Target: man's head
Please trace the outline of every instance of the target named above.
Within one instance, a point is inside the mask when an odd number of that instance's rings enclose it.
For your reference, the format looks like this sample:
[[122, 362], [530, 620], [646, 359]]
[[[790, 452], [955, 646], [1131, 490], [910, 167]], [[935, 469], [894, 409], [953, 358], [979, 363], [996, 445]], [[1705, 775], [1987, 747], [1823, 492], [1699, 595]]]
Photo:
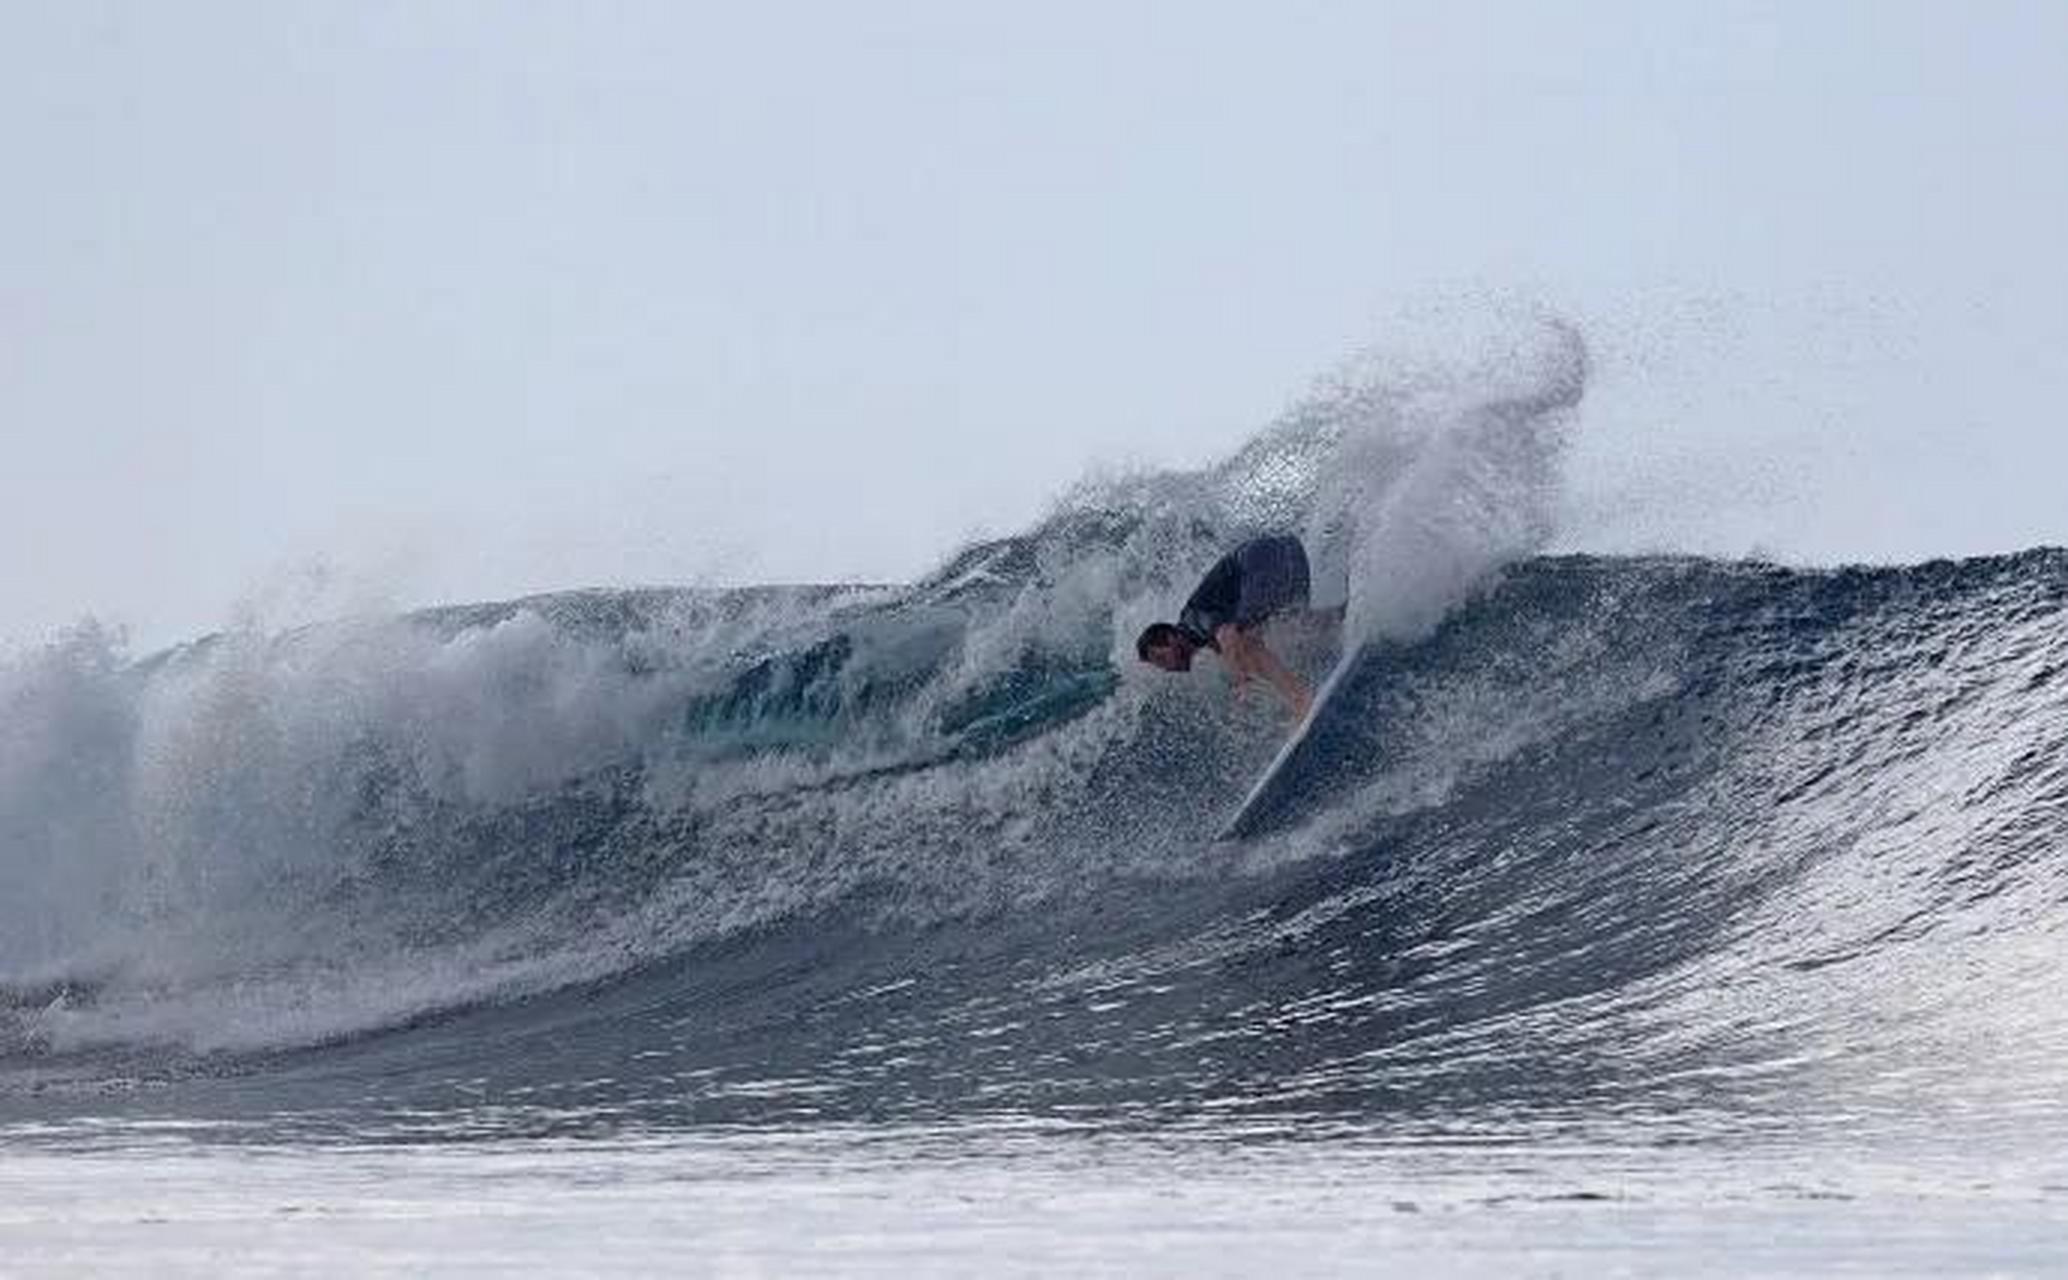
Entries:
[[1138, 657], [1144, 662], [1170, 672], [1184, 672], [1189, 670], [1197, 647], [1181, 629], [1169, 622], [1156, 622], [1151, 624], [1142, 631], [1137, 642]]

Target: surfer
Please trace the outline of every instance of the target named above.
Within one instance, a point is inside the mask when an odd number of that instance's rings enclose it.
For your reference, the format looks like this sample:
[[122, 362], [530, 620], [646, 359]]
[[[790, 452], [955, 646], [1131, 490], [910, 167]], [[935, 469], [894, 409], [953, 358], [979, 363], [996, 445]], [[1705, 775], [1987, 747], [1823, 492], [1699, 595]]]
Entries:
[[1272, 653], [1258, 633], [1263, 623], [1275, 615], [1307, 606], [1310, 587], [1309, 561], [1297, 536], [1269, 534], [1243, 542], [1213, 565], [1187, 600], [1176, 622], [1152, 622], [1139, 636], [1136, 649], [1141, 660], [1169, 672], [1188, 672], [1195, 654], [1204, 647], [1218, 653], [1238, 690], [1252, 677], [1263, 679], [1284, 698], [1298, 720], [1303, 720], [1311, 708], [1312, 694], [1305, 682]]

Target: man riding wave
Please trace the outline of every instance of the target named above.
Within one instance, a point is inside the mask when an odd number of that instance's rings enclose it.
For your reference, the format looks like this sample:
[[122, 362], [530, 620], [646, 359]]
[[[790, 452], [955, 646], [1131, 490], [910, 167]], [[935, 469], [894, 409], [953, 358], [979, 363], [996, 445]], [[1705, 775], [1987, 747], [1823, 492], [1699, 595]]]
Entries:
[[1256, 537], [1237, 546], [1210, 569], [1187, 600], [1176, 622], [1152, 622], [1139, 636], [1136, 647], [1140, 660], [1170, 672], [1188, 672], [1198, 650], [1212, 649], [1228, 667], [1238, 689], [1250, 678], [1261, 678], [1284, 698], [1297, 720], [1304, 720], [1312, 706], [1312, 694], [1306, 683], [1269, 650], [1258, 632], [1272, 616], [1308, 608], [1310, 572], [1306, 553], [1297, 537], [1280, 534]]

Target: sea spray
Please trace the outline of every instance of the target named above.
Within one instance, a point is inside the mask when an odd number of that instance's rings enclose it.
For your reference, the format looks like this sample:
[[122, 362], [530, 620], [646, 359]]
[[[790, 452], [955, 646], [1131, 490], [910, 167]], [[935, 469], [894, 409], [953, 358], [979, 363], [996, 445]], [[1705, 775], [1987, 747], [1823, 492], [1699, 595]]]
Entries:
[[1200, 571], [1245, 533], [1298, 528], [1316, 548], [1321, 593], [1351, 591], [1355, 622], [1408, 636], [1469, 596], [1490, 568], [1534, 546], [1561, 423], [1584, 383], [1584, 351], [1563, 325], [1532, 323], [1501, 348], [1501, 360], [1454, 367], [1369, 354], [1218, 465], [1080, 485], [1031, 531], [967, 548], [912, 587], [589, 592], [340, 622], [277, 635], [238, 629], [129, 666], [106, 636], [26, 658], [6, 676], [17, 704], [0, 765], [0, 860], [15, 926], [0, 943], [0, 988], [19, 1009], [58, 984], [68, 997], [30, 1019], [36, 1044], [155, 1040], [205, 1050], [256, 1048], [357, 1034], [451, 1008], [604, 979], [749, 930], [867, 900], [871, 914], [907, 922], [1024, 910], [1132, 876], [1214, 876], [1199, 852], [1285, 730], [1273, 707], [1233, 704], [1209, 669], [1175, 681], [1138, 669], [1129, 646], [1138, 621], [1174, 610]]

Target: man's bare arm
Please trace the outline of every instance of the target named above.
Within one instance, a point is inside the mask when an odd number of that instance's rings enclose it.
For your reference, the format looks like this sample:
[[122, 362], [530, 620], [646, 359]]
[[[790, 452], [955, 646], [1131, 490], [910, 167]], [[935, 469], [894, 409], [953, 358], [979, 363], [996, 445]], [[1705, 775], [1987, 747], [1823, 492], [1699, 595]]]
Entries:
[[1304, 720], [1311, 708], [1312, 696], [1304, 682], [1280, 662], [1261, 641], [1230, 623], [1215, 630], [1215, 641], [1239, 679], [1255, 676], [1264, 679], [1284, 698], [1298, 720]]

